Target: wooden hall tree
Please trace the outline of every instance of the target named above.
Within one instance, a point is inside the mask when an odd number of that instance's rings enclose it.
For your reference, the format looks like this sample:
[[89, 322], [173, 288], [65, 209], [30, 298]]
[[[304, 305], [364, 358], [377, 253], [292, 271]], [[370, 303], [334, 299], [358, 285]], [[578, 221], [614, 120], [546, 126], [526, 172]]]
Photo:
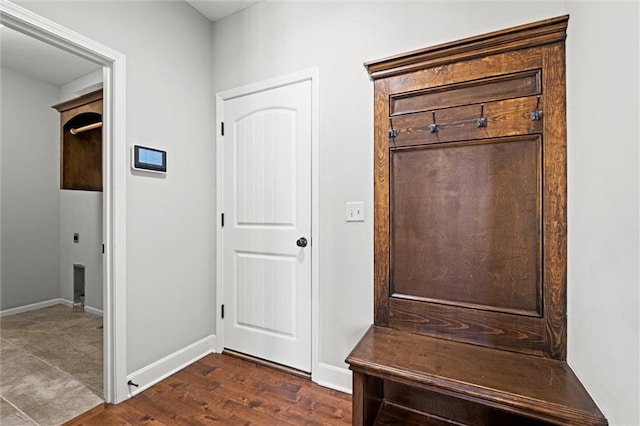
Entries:
[[375, 86], [375, 166], [374, 323], [346, 360], [353, 371], [353, 424], [604, 424], [608, 423], [566, 362], [566, 156], [565, 41], [568, 15], [415, 51], [366, 64]]

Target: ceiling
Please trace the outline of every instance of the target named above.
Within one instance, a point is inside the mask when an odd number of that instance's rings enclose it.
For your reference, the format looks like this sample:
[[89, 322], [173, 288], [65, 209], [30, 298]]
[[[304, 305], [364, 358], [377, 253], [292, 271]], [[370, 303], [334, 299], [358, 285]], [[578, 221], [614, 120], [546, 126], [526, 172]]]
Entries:
[[[100, 69], [100, 65], [96, 64], [41, 41], [32, 38], [16, 31], [0, 25], [0, 65], [4, 68], [59, 86]], [[216, 0], [186, 0], [186, 2], [211, 21], [217, 20], [258, 3], [261, 1], [233, 0], [220, 1]]]
[[218, 0], [185, 0], [189, 4], [212, 22], [251, 6], [260, 2], [261, 1], [235, 0], [220, 1]]
[[102, 68], [101, 66], [43, 42], [1, 25], [0, 30], [0, 63], [2, 67], [58, 86]]

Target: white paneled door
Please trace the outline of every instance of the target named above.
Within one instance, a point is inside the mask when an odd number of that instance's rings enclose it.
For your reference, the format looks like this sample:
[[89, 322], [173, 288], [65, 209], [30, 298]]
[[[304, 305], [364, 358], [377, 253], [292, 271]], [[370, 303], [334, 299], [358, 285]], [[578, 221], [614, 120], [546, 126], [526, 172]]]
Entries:
[[225, 100], [223, 106], [224, 128], [223, 144], [224, 158], [224, 224], [223, 228], [224, 250], [224, 347], [304, 371], [311, 372], [311, 81], [307, 80]]

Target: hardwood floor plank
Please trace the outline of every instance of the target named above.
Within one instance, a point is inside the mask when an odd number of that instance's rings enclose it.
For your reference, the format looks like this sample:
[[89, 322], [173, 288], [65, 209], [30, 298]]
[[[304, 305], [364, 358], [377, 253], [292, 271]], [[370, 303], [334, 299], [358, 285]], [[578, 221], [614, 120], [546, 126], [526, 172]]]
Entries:
[[322, 387], [306, 379], [240, 358], [222, 354], [210, 354], [132, 398], [118, 405], [104, 404], [65, 424], [68, 426], [117, 425], [203, 425], [208, 424], [269, 426], [274, 425], [345, 425], [351, 423], [351, 396]]
[[[301, 378], [266, 367], [251, 363], [247, 366], [245, 361], [233, 358], [227, 363], [227, 359], [205, 357], [202, 362], [216, 368], [206, 376], [222, 383], [221, 390], [229, 397], [233, 396], [239, 401], [242, 397], [242, 393], [249, 389], [254, 393], [256, 409], [267, 410], [282, 421], [293, 424], [316, 424], [327, 425], [351, 423], [350, 397], [346, 395], [347, 416], [340, 406], [337, 411], [332, 407], [337, 402], [327, 389], [319, 386], [306, 379]], [[303, 389], [313, 389], [323, 389], [322, 393], [317, 393], [318, 400], [313, 400], [299, 392]], [[221, 362], [238, 368], [219, 368]], [[283, 403], [288, 408], [284, 413], [278, 409]], [[329, 397], [331, 402], [323, 404], [322, 399]]]
[[[109, 411], [116, 415], [124, 421], [128, 422], [134, 425], [144, 425], [163, 426], [164, 424], [151, 416], [129, 406], [121, 404], [117, 405], [111, 405]], [[103, 422], [102, 424], [108, 424]]]
[[223, 362], [226, 366], [233, 365], [241, 372], [241, 380], [248, 380], [251, 385], [254, 389], [266, 392], [272, 392], [279, 386], [286, 388], [288, 392], [278, 392], [277, 395], [285, 398], [288, 402], [300, 403], [300, 395], [308, 396], [311, 398], [320, 398], [325, 401], [330, 401], [331, 405], [351, 406], [351, 396], [347, 394], [323, 387], [313, 383], [306, 379], [294, 376], [249, 362], [250, 366], [247, 368], [247, 362], [234, 357], [228, 358], [205, 357], [200, 361], [214, 369], [220, 368]]
[[[221, 384], [209, 388], [201, 387], [202, 383], [196, 384], [190, 380], [189, 374], [184, 370], [177, 373], [173, 376], [167, 379], [169, 385], [173, 387], [181, 393], [178, 398], [184, 401], [191, 398], [195, 401], [203, 401], [199, 403], [201, 404], [206, 401], [206, 415], [195, 417], [209, 421], [221, 419], [225, 419], [225, 424], [230, 424], [240, 422], [239, 424], [277, 424], [277, 419], [253, 409], [255, 404], [250, 402], [232, 400], [226, 392], [217, 390]], [[199, 378], [203, 381], [207, 378]]]
[[90, 426], [94, 425], [98, 426], [107, 425], [143, 425], [164, 426], [164, 424], [158, 421], [149, 415], [141, 412], [130, 405], [124, 403], [119, 405], [105, 404], [87, 412], [64, 424], [64, 426]]
[[304, 424], [305, 420], [305, 413], [292, 408], [292, 403], [284, 403], [274, 395], [270, 395], [263, 392], [258, 392], [250, 387], [245, 378], [234, 373], [228, 376], [219, 380], [220, 386], [216, 388], [211, 392], [225, 398], [228, 404], [237, 404], [253, 411], [256, 411], [269, 418], [268, 424]]
[[189, 403], [178, 399], [180, 391], [171, 389], [162, 382], [161, 383], [149, 389], [150, 393], [144, 392], [136, 396], [131, 403], [133, 407], [168, 425], [175, 424], [190, 425], [197, 426], [205, 424], [195, 419], [195, 417], [202, 414], [206, 414], [206, 410]]

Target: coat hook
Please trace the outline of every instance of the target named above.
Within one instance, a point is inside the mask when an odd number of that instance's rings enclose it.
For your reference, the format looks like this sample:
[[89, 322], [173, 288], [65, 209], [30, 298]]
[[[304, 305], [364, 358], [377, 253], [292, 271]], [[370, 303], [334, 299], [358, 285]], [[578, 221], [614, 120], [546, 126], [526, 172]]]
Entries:
[[481, 111], [480, 118], [476, 118], [476, 127], [480, 128], [482, 127], [486, 127], [487, 125], [487, 119], [488, 118], [484, 117], [484, 104], [481, 104], [480, 107], [481, 107]]
[[541, 96], [539, 94], [537, 97], [537, 101], [535, 110], [530, 113], [530, 119], [533, 121], [540, 121], [542, 118], [543, 112], [539, 109]]
[[396, 146], [395, 143], [395, 139], [398, 135], [398, 131], [393, 126], [392, 118], [390, 116], [389, 120], [390, 124], [390, 127], [388, 131], [389, 138], [390, 138], [392, 142], [394, 147]]
[[395, 139], [398, 135], [398, 131], [393, 126], [392, 118], [391, 117], [389, 118], [390, 126], [388, 133], [390, 138]]
[[429, 129], [431, 133], [437, 133], [439, 130], [439, 124], [436, 123], [435, 112], [436, 111], [432, 111], [432, 114], [433, 124], [429, 125]]

